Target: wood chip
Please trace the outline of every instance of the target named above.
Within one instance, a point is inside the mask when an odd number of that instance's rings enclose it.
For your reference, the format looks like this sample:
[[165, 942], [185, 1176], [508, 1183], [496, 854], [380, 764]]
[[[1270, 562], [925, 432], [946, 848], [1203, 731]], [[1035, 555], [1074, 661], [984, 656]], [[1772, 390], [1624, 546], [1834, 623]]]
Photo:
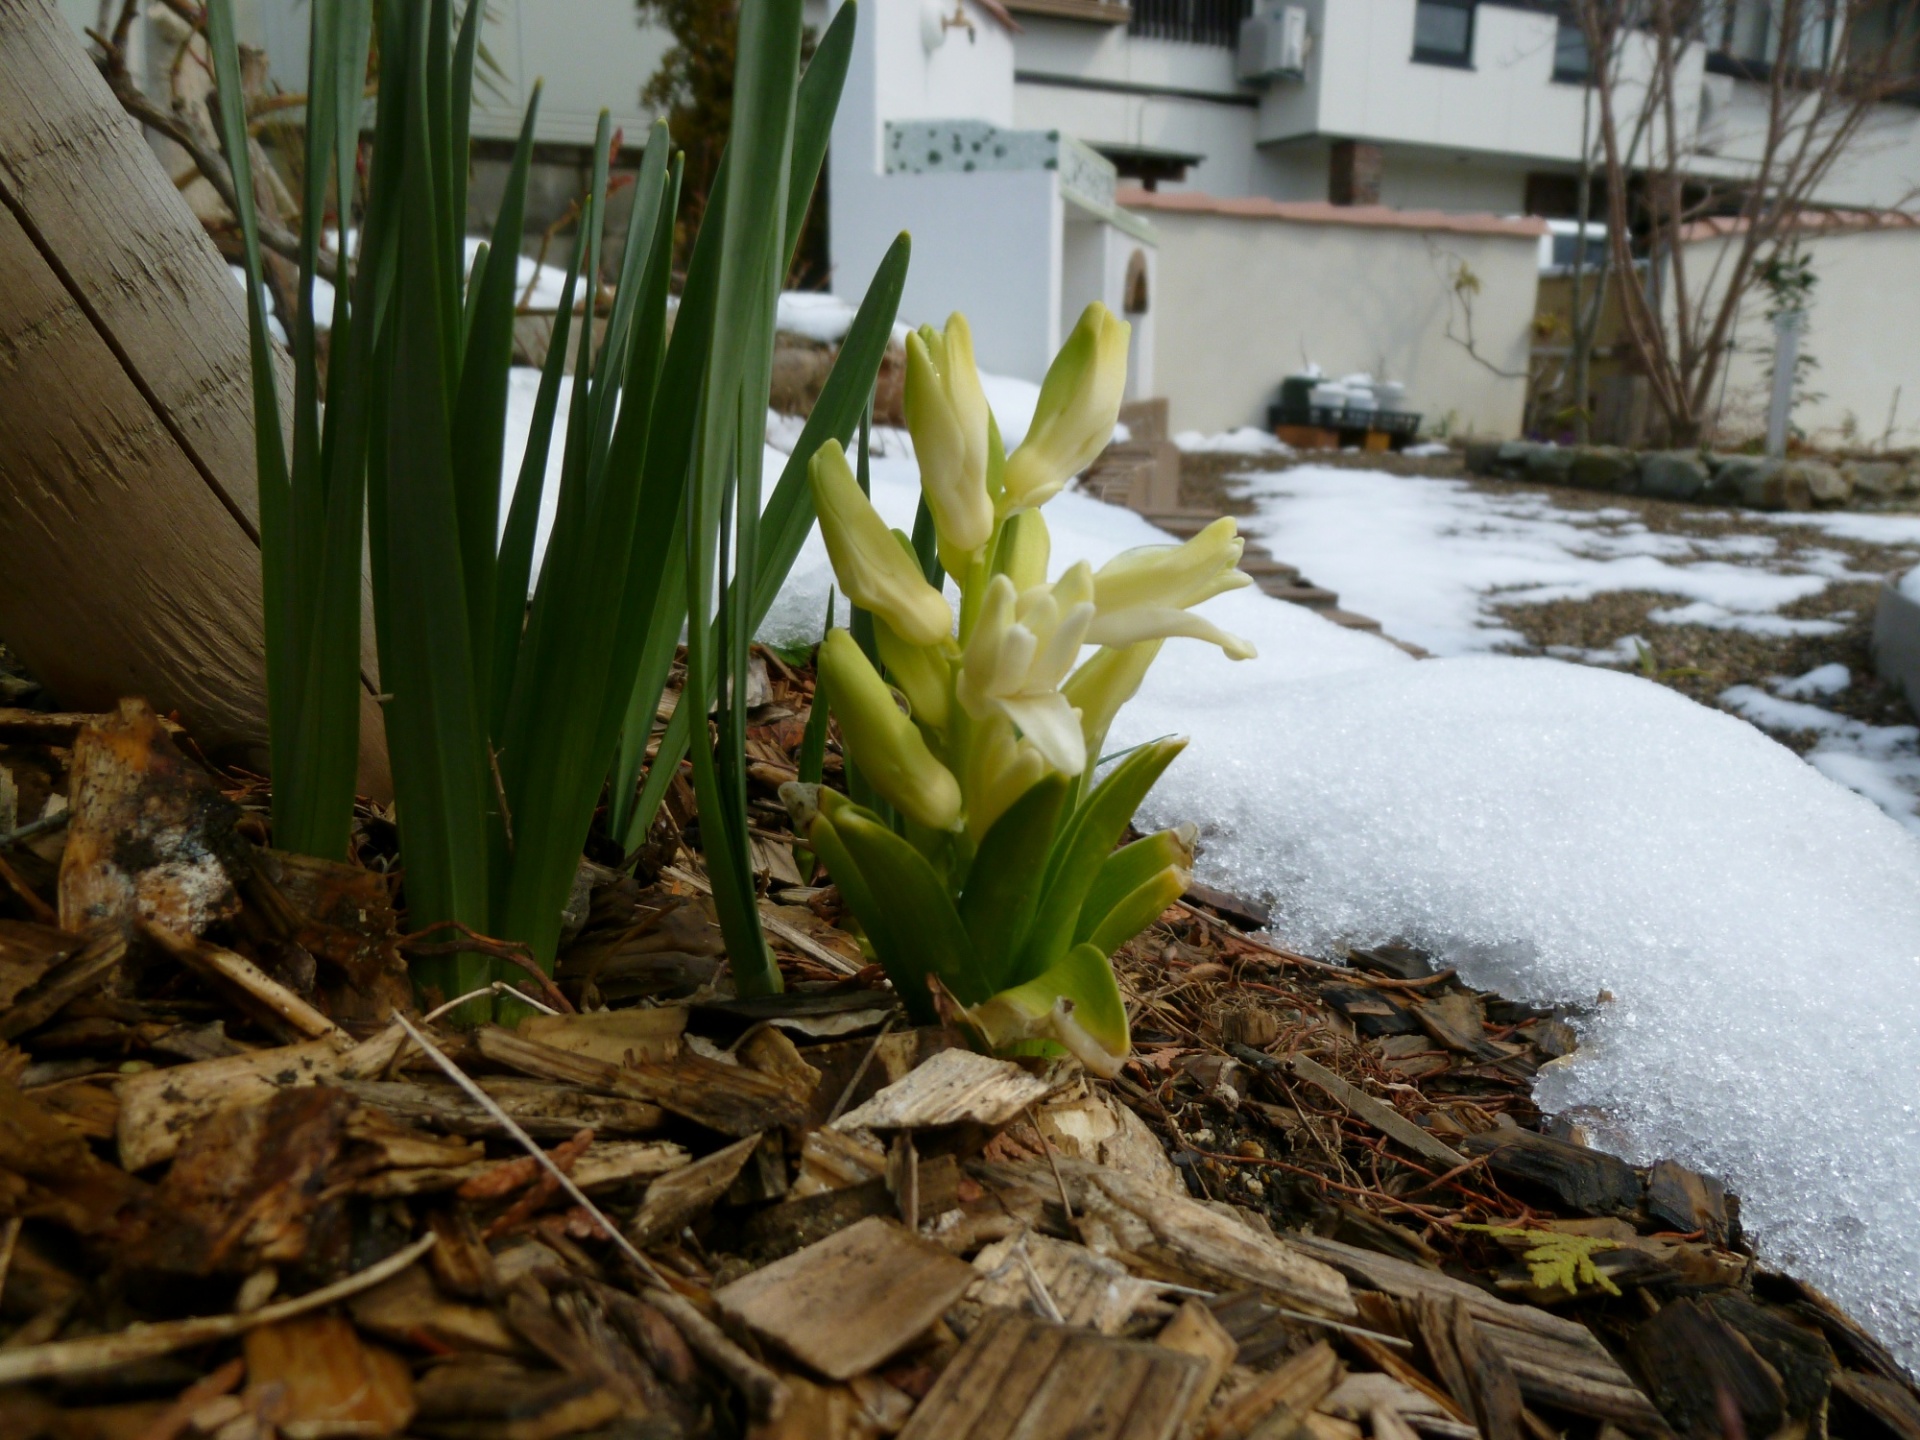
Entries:
[[[587, 1127], [603, 1138], [634, 1136], [657, 1130], [665, 1120], [662, 1108], [645, 1102], [592, 1094], [563, 1084], [514, 1077], [488, 1076], [476, 1078], [481, 1088], [536, 1140], [562, 1140]], [[502, 1128], [488, 1111], [453, 1085], [347, 1079], [338, 1083], [348, 1094], [396, 1119], [468, 1136], [498, 1136]]]
[[122, 1168], [132, 1173], [172, 1157], [194, 1124], [224, 1104], [259, 1103], [279, 1090], [377, 1074], [392, 1060], [405, 1036], [393, 1026], [344, 1052], [334, 1040], [321, 1040], [146, 1072], [122, 1079], [117, 1086], [121, 1105], [117, 1137]]
[[684, 1051], [672, 1062], [647, 1062], [618, 1066], [527, 1039], [496, 1027], [482, 1027], [474, 1033], [474, 1044], [483, 1057], [529, 1075], [578, 1085], [609, 1095], [652, 1103], [723, 1134], [742, 1138], [772, 1128], [799, 1124], [805, 1115], [781, 1082], [740, 1065], [729, 1065]]
[[671, 1061], [680, 1053], [680, 1039], [686, 1028], [687, 1011], [684, 1006], [633, 1007], [585, 1014], [528, 1017], [520, 1022], [515, 1033], [545, 1045], [617, 1065], [627, 1065], [643, 1061]]
[[1256, 1433], [1284, 1438], [1331, 1392], [1342, 1376], [1342, 1366], [1326, 1341], [1318, 1341], [1213, 1410], [1203, 1432], [1204, 1440], [1241, 1440]]
[[336, 1315], [307, 1315], [257, 1328], [246, 1336], [243, 1349], [247, 1367], [246, 1397], [260, 1414], [270, 1405], [280, 1432], [291, 1440], [328, 1440], [332, 1437], [365, 1437], [376, 1440], [401, 1433], [413, 1417], [415, 1406], [411, 1370], [401, 1358], [384, 1348], [363, 1343], [350, 1322]]
[[751, 1135], [679, 1169], [650, 1185], [639, 1211], [627, 1232], [635, 1246], [645, 1246], [673, 1235], [727, 1191], [760, 1141], [759, 1135]]
[[1347, 1108], [1349, 1112], [1414, 1152], [1446, 1169], [1452, 1169], [1469, 1163], [1469, 1158], [1436, 1138], [1383, 1102], [1367, 1094], [1305, 1055], [1296, 1053], [1289, 1063], [1294, 1074], [1322, 1091]]
[[1184, 1430], [1193, 1395], [1205, 1381], [1206, 1362], [1156, 1344], [1122, 1340], [1026, 1318], [1009, 1311], [993, 1311], [975, 1328], [900, 1435], [900, 1440], [977, 1440], [1016, 1435], [1027, 1440], [1172, 1440]]
[[1238, 1348], [1235, 1341], [1205, 1304], [1188, 1298], [1156, 1338], [1155, 1343], [1202, 1361], [1207, 1368], [1189, 1403], [1188, 1424], [1194, 1423], [1205, 1410], [1220, 1382], [1234, 1362]]
[[348, 1044], [352, 1041], [331, 1019], [275, 980], [242, 955], [160, 925], [145, 924], [141, 933], [172, 958], [209, 981], [284, 1040], [329, 1039]]
[[1036, 1283], [1051, 1303], [1056, 1313], [1040, 1317], [1117, 1335], [1140, 1308], [1152, 1301], [1158, 1292], [1151, 1283], [1135, 1278], [1119, 1263], [1079, 1245], [1027, 1231], [984, 1247], [971, 1262], [979, 1277], [967, 1292], [967, 1298], [983, 1305], [1039, 1312], [1032, 1295]]
[[931, 1129], [970, 1124], [992, 1129], [1010, 1122], [1029, 1104], [1045, 1097], [1053, 1087], [1011, 1062], [953, 1048], [939, 1053], [834, 1123], [841, 1130]]
[[714, 1299], [723, 1312], [828, 1377], [842, 1380], [875, 1368], [924, 1334], [976, 1277], [971, 1267], [893, 1222], [873, 1217], [715, 1291]]
[[345, 1279], [302, 1296], [247, 1313], [233, 1313], [136, 1326], [124, 1331], [0, 1351], [0, 1386], [98, 1372], [241, 1335], [257, 1327], [321, 1309], [377, 1285], [417, 1261], [435, 1242], [431, 1233], [390, 1256]]
[[1357, 1313], [1346, 1280], [1339, 1272], [1288, 1241], [1266, 1236], [1185, 1196], [1172, 1195], [1122, 1173], [1076, 1163], [1061, 1168], [1079, 1177], [1076, 1202], [1083, 1214], [1104, 1227], [1115, 1249], [1154, 1260], [1218, 1289], [1258, 1289], [1301, 1311], [1346, 1321]]

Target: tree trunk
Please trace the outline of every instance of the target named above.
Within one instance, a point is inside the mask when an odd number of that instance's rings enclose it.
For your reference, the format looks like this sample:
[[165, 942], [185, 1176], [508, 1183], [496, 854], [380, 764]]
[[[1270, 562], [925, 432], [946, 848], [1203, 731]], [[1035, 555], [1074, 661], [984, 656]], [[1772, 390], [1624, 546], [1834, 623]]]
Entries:
[[[257, 501], [244, 292], [51, 0], [0, 0], [0, 637], [67, 708], [106, 709], [124, 695], [141, 695], [162, 711], [176, 711], [202, 744], [264, 765], [267, 721]], [[368, 605], [363, 654], [360, 786], [383, 801], [391, 791]], [[291, 396], [291, 367], [283, 363], [281, 396]]]

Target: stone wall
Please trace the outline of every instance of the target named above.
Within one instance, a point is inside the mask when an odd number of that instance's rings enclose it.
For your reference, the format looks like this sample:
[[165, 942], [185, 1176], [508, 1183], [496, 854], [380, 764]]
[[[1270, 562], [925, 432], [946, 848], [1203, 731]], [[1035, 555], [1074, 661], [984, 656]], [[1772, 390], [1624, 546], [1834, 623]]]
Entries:
[[1775, 511], [1920, 505], [1920, 456], [1843, 460], [1796, 458], [1783, 460], [1699, 451], [1634, 451], [1608, 446], [1574, 447], [1522, 441], [1468, 445], [1465, 455], [1467, 469], [1472, 474], [1566, 485], [1603, 492]]

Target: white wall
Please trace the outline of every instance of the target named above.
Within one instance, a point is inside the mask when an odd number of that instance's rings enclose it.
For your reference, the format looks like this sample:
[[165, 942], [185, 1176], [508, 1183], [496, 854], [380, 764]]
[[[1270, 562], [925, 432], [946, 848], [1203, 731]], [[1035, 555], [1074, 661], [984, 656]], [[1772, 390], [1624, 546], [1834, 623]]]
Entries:
[[[1819, 445], [1879, 445], [1893, 414], [1892, 448], [1920, 446], [1920, 283], [1920, 228], [1837, 231], [1802, 237], [1799, 248], [1810, 258], [1815, 282], [1801, 351], [1818, 361], [1797, 387], [1820, 398], [1802, 398], [1793, 411], [1792, 424]], [[1765, 316], [1768, 294], [1757, 286], [1743, 307], [1719, 419], [1721, 433], [1731, 441], [1763, 433], [1772, 380], [1773, 335]], [[1703, 286], [1721, 241], [1690, 245], [1686, 261]]]
[[987, 370], [1038, 380], [1059, 343], [1064, 213], [1057, 171], [1040, 169], [949, 174], [884, 173], [882, 143], [887, 120], [978, 119], [1005, 126], [1012, 121], [1012, 52], [1009, 34], [993, 19], [969, 4], [976, 38], [952, 29], [929, 51], [921, 22], [944, 12], [931, 0], [870, 0], [860, 10], [853, 55], [829, 151], [829, 229], [835, 293], [857, 304], [887, 248], [903, 229], [912, 235], [913, 252], [899, 317], [910, 324], [940, 323], [956, 308], [969, 315], [978, 361]]
[[[1133, 95], [1023, 82], [1016, 86], [1014, 102], [1015, 121], [1020, 128], [1056, 129], [1097, 146], [1105, 143], [1159, 148], [1204, 156], [1182, 184], [1164, 182], [1167, 189], [1193, 188], [1215, 195], [1271, 194], [1263, 179], [1264, 165], [1254, 139], [1255, 110], [1181, 98]], [[1324, 191], [1324, 168], [1319, 187]]]
[[[1217, 431], [1245, 424], [1263, 425], [1281, 379], [1309, 358], [1334, 375], [1363, 370], [1407, 384], [1409, 407], [1424, 413], [1430, 429], [1449, 417], [1452, 431], [1512, 437], [1521, 425], [1530, 334], [1537, 287], [1536, 241], [1528, 236], [1457, 234], [1156, 211], [1149, 212], [1159, 236], [1158, 294], [1154, 298], [1154, 371], [1176, 428]], [[1479, 355], [1517, 378], [1504, 378], [1471, 358], [1447, 330], [1464, 339], [1466, 324], [1451, 282], [1463, 261], [1482, 282], [1473, 302], [1473, 331]]]
[[[488, 0], [482, 39], [502, 72], [490, 85], [484, 69], [476, 78], [473, 132], [476, 137], [507, 139], [516, 138], [536, 79], [544, 80], [537, 137], [545, 143], [591, 144], [600, 110], [608, 108], [613, 127], [624, 130], [628, 145], [640, 144], [657, 115], [640, 104], [639, 95], [673, 42], [670, 34], [657, 26], [642, 26], [631, 0], [516, 0]], [[294, 7], [304, 21], [307, 5], [322, 0], [302, 0]]]

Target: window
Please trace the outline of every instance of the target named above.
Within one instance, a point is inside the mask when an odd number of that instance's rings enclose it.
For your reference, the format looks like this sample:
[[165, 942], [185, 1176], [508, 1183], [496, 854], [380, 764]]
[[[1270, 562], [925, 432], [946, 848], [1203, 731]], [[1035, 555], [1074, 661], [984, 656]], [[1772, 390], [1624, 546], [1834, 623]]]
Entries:
[[1471, 67], [1474, 17], [1474, 0], [1416, 0], [1413, 60], [1417, 62]]
[[1132, 0], [1129, 33], [1143, 37], [1232, 48], [1238, 44], [1240, 22], [1252, 14], [1253, 0]]
[[1585, 31], [1579, 22], [1563, 18], [1559, 23], [1556, 35], [1552, 79], [1564, 82], [1583, 82], [1590, 77], [1590, 60]]

